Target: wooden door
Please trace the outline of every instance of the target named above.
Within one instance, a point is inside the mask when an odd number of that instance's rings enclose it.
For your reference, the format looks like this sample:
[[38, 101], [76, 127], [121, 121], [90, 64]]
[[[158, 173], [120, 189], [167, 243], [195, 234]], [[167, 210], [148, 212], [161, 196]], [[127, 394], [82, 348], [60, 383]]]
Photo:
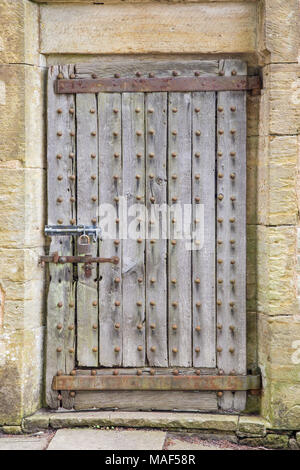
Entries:
[[[131, 63], [50, 67], [48, 86], [48, 226], [101, 226], [104, 235], [109, 224], [109, 235], [91, 244], [90, 256], [106, 258], [119, 257], [119, 263], [94, 263], [91, 270], [79, 263], [50, 264], [47, 322], [47, 369], [46, 394], [48, 406], [80, 409], [101, 408], [202, 410], [232, 409], [241, 410], [245, 407], [246, 389], [196, 388], [175, 385], [177, 377], [189, 377], [246, 376], [245, 301], [245, 263], [246, 127], [246, 91], [188, 90], [195, 77], [236, 77], [247, 74], [246, 64], [240, 61], [224, 61], [160, 62]], [[57, 389], [52, 382], [56, 375], [79, 378], [90, 376], [95, 379], [111, 376], [116, 379], [114, 386], [98, 386]], [[144, 91], [139, 78], [150, 76], [155, 82], [156, 78], [193, 78], [186, 86], [180, 81], [180, 91], [169, 91], [163, 84], [161, 90]], [[60, 234], [52, 237], [50, 252], [64, 256], [77, 254], [77, 237]], [[61, 78], [90, 86], [88, 92], [58, 92], [57, 81]], [[161, 386], [124, 385], [125, 376], [138, 377], [146, 384], [145, 377], [163, 377]], [[126, 91], [122, 78], [138, 78], [140, 91]], [[106, 91], [94, 92], [92, 79], [108, 79]], [[183, 218], [189, 230], [195, 233], [192, 242], [180, 236]], [[166, 385], [165, 378], [170, 376], [174, 383]], [[111, 85], [119, 87], [118, 91], [110, 90]], [[167, 228], [162, 237], [163, 222]]]

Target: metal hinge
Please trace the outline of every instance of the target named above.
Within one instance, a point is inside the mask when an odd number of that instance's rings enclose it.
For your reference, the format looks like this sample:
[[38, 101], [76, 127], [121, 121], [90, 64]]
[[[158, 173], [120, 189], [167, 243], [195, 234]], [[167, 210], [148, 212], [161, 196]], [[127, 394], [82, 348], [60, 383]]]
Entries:
[[88, 235], [93, 237], [93, 241], [95, 242], [99, 239], [101, 239], [102, 232], [100, 227], [83, 225], [73, 225], [69, 226], [59, 225], [46, 225], [45, 228], [45, 235], [50, 236], [75, 236]]

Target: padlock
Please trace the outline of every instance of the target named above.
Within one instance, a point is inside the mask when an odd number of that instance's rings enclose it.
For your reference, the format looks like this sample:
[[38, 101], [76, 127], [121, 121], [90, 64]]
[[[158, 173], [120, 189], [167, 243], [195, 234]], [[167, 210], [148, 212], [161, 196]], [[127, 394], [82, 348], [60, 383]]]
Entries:
[[90, 239], [88, 235], [82, 234], [78, 239], [77, 248], [78, 246], [78, 254], [81, 255], [87, 255], [91, 254], [90, 251], [91, 247], [90, 243]]

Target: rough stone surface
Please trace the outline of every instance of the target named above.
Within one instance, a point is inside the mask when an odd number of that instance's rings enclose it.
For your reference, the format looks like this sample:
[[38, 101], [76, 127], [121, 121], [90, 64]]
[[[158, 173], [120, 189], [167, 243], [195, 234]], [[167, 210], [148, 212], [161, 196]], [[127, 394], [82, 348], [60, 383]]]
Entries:
[[34, 436], [2, 437], [0, 435], [0, 451], [11, 450], [45, 450], [48, 444], [48, 440], [49, 438], [48, 434], [40, 436]]
[[299, 446], [296, 440], [296, 439], [291, 438], [290, 440], [289, 438], [289, 448], [293, 450], [299, 450]]
[[126, 431], [117, 431], [109, 430], [107, 431], [95, 429], [86, 429], [82, 430], [78, 429], [64, 429], [62, 430], [58, 430], [56, 434], [49, 445], [48, 450], [133, 450], [161, 450], [163, 447], [166, 434], [161, 431], [146, 431], [142, 432], [134, 430]]
[[298, 0], [265, 0], [260, 4], [263, 4], [263, 10], [262, 14], [263, 28], [260, 46], [267, 59], [273, 62], [297, 62], [297, 59], [299, 47], [299, 7]]
[[178, 429], [201, 429], [203, 430], [231, 432], [236, 430], [238, 422], [238, 416], [182, 413], [169, 413], [125, 412], [78, 412], [74, 413], [56, 413], [51, 415], [50, 420], [50, 426], [53, 428], [62, 428], [80, 426], [115, 426], [138, 427]]
[[271, 449], [275, 449], [277, 450], [284, 449], [288, 448], [289, 442], [289, 437], [285, 435], [274, 434], [270, 434], [263, 438], [259, 437], [255, 438], [249, 438], [241, 439], [240, 443], [244, 445], [255, 447], [259, 447], [259, 446]]
[[263, 68], [264, 74], [264, 84], [265, 90], [263, 93], [261, 104], [260, 125], [260, 135], [268, 136], [269, 135], [298, 135], [300, 127], [300, 121], [299, 98], [300, 94], [299, 77], [299, 64], [271, 64]]
[[22, 434], [22, 430], [21, 426], [3, 426], [2, 428], [2, 432], [5, 434], [14, 435], [18, 435]]
[[296, 439], [298, 444], [300, 445], [300, 432], [297, 432], [296, 435]]
[[257, 168], [257, 182], [259, 190], [257, 201], [257, 209], [256, 213], [258, 222], [267, 225], [295, 225], [297, 222], [298, 212], [296, 184], [297, 174], [295, 170], [297, 166], [298, 148], [298, 141], [297, 136], [268, 136], [259, 138], [259, 164]]
[[39, 35], [38, 17], [39, 11], [38, 7], [32, 2], [28, 0], [1, 0], [0, 5], [0, 63], [37, 64], [42, 63], [42, 58], [38, 52], [37, 47]]
[[263, 313], [271, 315], [290, 315], [297, 312], [296, 271], [296, 252], [297, 232], [295, 227], [291, 226], [268, 227], [260, 226], [257, 229], [257, 260], [258, 304], [258, 310]]
[[[196, 443], [184, 441], [180, 439], [175, 439], [173, 438], [171, 443], [167, 445], [167, 450], [169, 451], [180, 450], [184, 451], [187, 450], [191, 451], [214, 450], [220, 450], [222, 449], [213, 443], [208, 442]], [[229, 450], [231, 449], [227, 448], [223, 449], [222, 450]]]
[[[100, 6], [94, 5], [79, 6], [71, 5], [41, 5], [41, 52], [45, 54], [66, 53], [78, 54], [163, 53], [214, 53], [255, 52], [256, 8], [254, 3], [210, 4], [158, 4], [153, 3], [141, 5], [125, 4]], [[111, 29], [111, 17], [114, 21], [114, 27]], [[232, 17], [236, 20], [232, 29]], [[119, 34], [114, 34], [117, 29]]]
[[250, 416], [241, 416], [239, 419], [237, 434], [240, 437], [264, 437], [266, 434], [266, 428], [268, 424], [264, 419], [258, 417]]
[[22, 423], [22, 427], [25, 432], [35, 432], [41, 430], [47, 429], [49, 428], [50, 420], [51, 413], [46, 411], [40, 411], [29, 417], [24, 418]]

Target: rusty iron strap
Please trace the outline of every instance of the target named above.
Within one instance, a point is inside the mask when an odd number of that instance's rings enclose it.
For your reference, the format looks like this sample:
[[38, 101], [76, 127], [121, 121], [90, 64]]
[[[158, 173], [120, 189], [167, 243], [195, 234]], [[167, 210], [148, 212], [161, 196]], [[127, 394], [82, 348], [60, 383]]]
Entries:
[[92, 376], [64, 376], [62, 375], [53, 377], [52, 390], [86, 391], [123, 390], [182, 390], [201, 391], [199, 390], [214, 391], [236, 391], [257, 390], [261, 388], [260, 376], [256, 375], [238, 376], [211, 376], [207, 375], [199, 376], [190, 376], [186, 375], [182, 376], [162, 375], [158, 376], [108, 376], [104, 375]]
[[257, 91], [261, 89], [261, 84], [259, 76], [239, 76], [235, 77], [176, 77], [154, 78], [118, 78], [88, 79], [61, 79], [56, 81], [56, 93], [64, 94], [110, 92], [160, 92], [164, 91], [168, 92], [201, 91], [236, 91], [255, 90]]
[[75, 264], [82, 263], [86, 264], [97, 263], [111, 263], [117, 265], [120, 261], [118, 257], [104, 258], [97, 257], [93, 257], [88, 255], [82, 256], [60, 256], [56, 253], [49, 256], [40, 256], [40, 263], [42, 264], [46, 263], [63, 264], [70, 263]]

